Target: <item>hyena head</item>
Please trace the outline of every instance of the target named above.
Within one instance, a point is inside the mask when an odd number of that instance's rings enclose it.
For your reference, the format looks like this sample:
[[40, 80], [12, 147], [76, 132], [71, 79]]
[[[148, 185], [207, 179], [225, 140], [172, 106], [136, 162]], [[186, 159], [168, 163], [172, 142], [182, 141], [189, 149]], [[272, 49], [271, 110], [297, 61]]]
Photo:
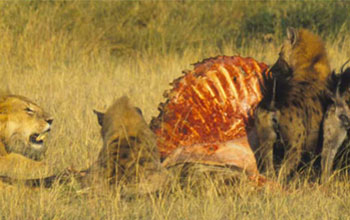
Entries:
[[292, 75], [293, 71], [292, 53], [292, 49], [296, 42], [298, 35], [297, 31], [296, 31], [292, 28], [288, 28], [287, 31], [287, 37], [283, 43], [280, 50], [279, 57], [275, 64], [272, 66], [270, 70], [273, 74], [273, 75], [277, 77], [280, 76], [288, 77]]
[[[344, 71], [342, 70], [340, 74], [332, 74], [331, 78], [331, 83], [330, 88], [331, 92], [329, 95], [331, 102], [324, 117], [323, 124], [324, 128], [333, 128], [330, 130], [334, 130], [334, 133], [339, 133], [340, 131], [339, 129], [348, 131], [350, 128], [350, 68], [348, 68]], [[329, 135], [333, 133], [333, 132], [324, 134], [324, 139], [327, 139]]]
[[323, 123], [323, 144], [321, 164], [322, 166], [322, 182], [327, 181], [330, 175], [333, 166], [333, 162], [336, 154], [338, 150], [341, 146], [347, 137], [350, 129], [350, 110], [349, 106], [350, 96], [350, 68], [347, 68], [345, 71], [341, 70], [341, 74], [332, 74], [331, 84], [330, 88], [331, 92], [329, 95], [332, 101], [327, 110], [324, 116]]
[[294, 79], [300, 77], [303, 79], [308, 78], [325, 80], [328, 76], [330, 72], [330, 68], [328, 60], [326, 51], [322, 39], [308, 30], [304, 29], [287, 28], [287, 38], [283, 43], [281, 48], [277, 62], [272, 66], [271, 71], [277, 76], [283, 75], [288, 77], [294, 75]]
[[328, 139], [331, 142], [336, 143], [340, 141], [340, 140], [335, 139], [331, 138], [334, 137], [342, 133], [346, 134], [347, 130], [349, 130], [350, 128], [350, 109], [344, 98], [338, 93], [333, 97], [332, 98], [332, 102], [333, 102], [328, 108], [326, 113], [324, 117], [323, 125], [324, 129], [324, 140], [326, 143]]

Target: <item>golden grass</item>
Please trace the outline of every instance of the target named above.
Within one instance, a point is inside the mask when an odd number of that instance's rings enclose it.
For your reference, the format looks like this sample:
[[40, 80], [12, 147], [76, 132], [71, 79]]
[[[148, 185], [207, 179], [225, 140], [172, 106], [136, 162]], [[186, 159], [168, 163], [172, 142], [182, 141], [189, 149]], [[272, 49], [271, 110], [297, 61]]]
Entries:
[[[0, 22], [0, 88], [9, 89], [14, 93], [29, 97], [53, 115], [55, 119], [52, 132], [47, 142], [49, 147], [45, 161], [49, 170], [61, 170], [67, 167], [73, 167], [78, 170], [86, 168], [95, 160], [102, 145], [96, 117], [93, 113], [92, 109], [105, 110], [116, 99], [126, 93], [134, 104], [142, 109], [147, 121], [158, 114], [157, 107], [158, 103], [164, 100], [162, 96], [163, 91], [171, 87], [167, 84], [180, 75], [182, 70], [192, 68], [190, 64], [218, 54], [250, 56], [270, 64], [275, 61], [280, 47], [272, 43], [259, 43], [252, 39], [249, 47], [237, 48], [230, 43], [224, 43], [218, 50], [217, 46], [190, 48], [180, 53], [166, 53], [158, 54], [146, 50], [116, 58], [99, 40], [98, 35], [93, 38], [77, 38], [75, 34], [51, 30], [50, 22], [55, 22], [55, 17], [41, 15], [45, 10], [45, 6], [38, 12], [18, 10], [30, 19], [21, 34], [16, 34]], [[350, 185], [346, 178], [339, 178], [327, 185], [322, 186], [302, 180], [295, 180], [288, 191], [264, 189], [257, 190], [244, 180], [232, 186], [226, 186], [216, 178], [212, 178], [198, 170], [200, 178], [190, 179], [182, 188], [178, 179], [174, 178], [173, 184], [158, 195], [154, 194], [128, 197], [122, 197], [118, 188], [113, 196], [102, 192], [81, 193], [73, 186], [55, 186], [50, 189], [31, 190], [22, 186], [15, 186], [0, 191], [0, 218], [7, 219], [266, 219], [346, 219], [350, 217]], [[350, 48], [340, 40], [326, 41], [332, 67], [338, 69], [350, 56]], [[81, 31], [89, 32], [88, 26], [81, 25]], [[76, 7], [76, 3], [72, 3], [68, 7]], [[79, 25], [84, 22], [76, 21]], [[145, 41], [150, 40], [145, 36]]]

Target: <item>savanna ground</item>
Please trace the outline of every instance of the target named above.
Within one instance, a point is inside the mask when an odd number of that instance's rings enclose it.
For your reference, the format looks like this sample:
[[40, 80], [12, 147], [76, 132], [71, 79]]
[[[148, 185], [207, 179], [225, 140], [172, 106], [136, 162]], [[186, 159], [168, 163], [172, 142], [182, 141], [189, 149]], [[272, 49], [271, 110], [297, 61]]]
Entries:
[[[78, 170], [86, 168], [95, 160], [102, 145], [97, 121], [92, 109], [104, 110], [118, 97], [127, 94], [135, 105], [142, 109], [147, 121], [158, 114], [157, 106], [163, 99], [163, 91], [171, 87], [167, 84], [180, 75], [182, 70], [192, 68], [190, 64], [215, 55], [232, 55], [251, 56], [270, 65], [277, 59], [279, 47], [287, 26], [311, 28], [325, 39], [332, 67], [338, 69], [350, 56], [349, 40], [350, 16], [350, 4], [345, 1], [333, 2], [261, 2], [169, 1], [163, 2], [105, 1], [101, 2], [89, 1], [1, 1], [0, 6], [0, 88], [29, 97], [53, 115], [55, 119], [52, 132], [47, 140], [48, 150], [45, 160], [48, 174], [67, 167], [73, 167]], [[73, 186], [55, 186], [50, 189], [31, 190], [17, 185], [10, 191], [0, 191], [0, 219], [266, 219], [350, 219], [350, 185], [347, 176], [336, 177], [329, 185], [320, 185], [316, 182], [307, 181], [307, 177], [290, 182], [290, 189], [286, 191], [263, 189], [257, 190], [245, 181], [229, 186], [204, 174], [200, 179], [181, 187], [178, 179], [174, 179], [172, 186], [156, 195], [152, 194], [127, 198], [120, 196], [118, 188], [114, 195], [95, 192], [82, 193]]]

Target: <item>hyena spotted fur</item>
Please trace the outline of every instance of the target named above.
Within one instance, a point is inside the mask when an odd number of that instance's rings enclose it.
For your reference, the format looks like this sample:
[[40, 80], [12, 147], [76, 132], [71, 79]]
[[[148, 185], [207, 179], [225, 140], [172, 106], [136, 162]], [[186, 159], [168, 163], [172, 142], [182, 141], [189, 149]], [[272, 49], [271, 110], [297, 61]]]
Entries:
[[272, 67], [269, 74], [264, 80], [265, 85], [263, 89], [264, 97], [259, 104], [255, 112], [255, 124], [259, 145], [256, 154], [259, 164], [260, 169], [264, 170], [275, 177], [274, 154], [274, 149], [283, 152], [282, 161], [279, 171], [279, 176], [285, 178], [295, 170], [300, 162], [303, 153], [309, 153], [311, 156], [317, 154], [318, 148], [322, 142], [320, 139], [322, 131], [321, 123], [326, 109], [326, 98], [325, 91], [328, 79], [331, 73], [327, 55], [323, 42], [318, 36], [305, 29], [297, 30], [291, 28], [287, 30], [287, 38], [283, 44], [277, 61]]

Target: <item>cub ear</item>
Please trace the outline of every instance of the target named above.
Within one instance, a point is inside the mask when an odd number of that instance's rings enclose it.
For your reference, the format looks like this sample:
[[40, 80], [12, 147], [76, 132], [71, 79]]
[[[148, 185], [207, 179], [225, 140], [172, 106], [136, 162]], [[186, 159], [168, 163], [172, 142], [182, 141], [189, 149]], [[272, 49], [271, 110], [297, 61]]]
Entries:
[[138, 107], [134, 107], [137, 113], [138, 112], [142, 117], [143, 115], [142, 110]]
[[295, 28], [289, 27], [287, 29], [287, 38], [290, 42], [292, 46], [294, 46], [298, 38], [298, 32]]
[[98, 122], [101, 127], [103, 125], [104, 113], [100, 112], [96, 110], [93, 110], [93, 111], [97, 116]]

